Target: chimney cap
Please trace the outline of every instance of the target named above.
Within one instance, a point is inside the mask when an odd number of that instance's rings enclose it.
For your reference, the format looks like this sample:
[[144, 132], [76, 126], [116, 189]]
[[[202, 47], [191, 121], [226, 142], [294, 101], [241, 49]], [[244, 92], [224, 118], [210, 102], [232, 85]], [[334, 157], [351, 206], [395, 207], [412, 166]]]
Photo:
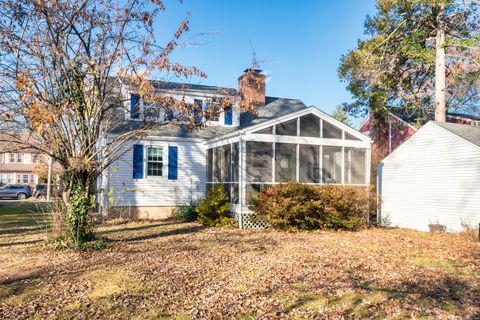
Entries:
[[253, 68], [248, 68], [244, 70], [244, 73], [251, 72], [258, 74], [262, 72], [262, 70]]

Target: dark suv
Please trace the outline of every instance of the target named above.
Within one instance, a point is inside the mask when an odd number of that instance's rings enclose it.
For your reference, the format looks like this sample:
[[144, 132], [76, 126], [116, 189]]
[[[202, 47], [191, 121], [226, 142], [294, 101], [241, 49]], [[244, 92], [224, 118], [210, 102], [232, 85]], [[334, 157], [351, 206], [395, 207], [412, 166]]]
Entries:
[[17, 199], [21, 200], [26, 199], [32, 196], [32, 193], [30, 187], [26, 185], [3, 185], [1, 186], [0, 187], [0, 198], [4, 198]]
[[[42, 183], [36, 185], [33, 192], [33, 198], [38, 199], [46, 199], [47, 191], [47, 185], [46, 183]], [[51, 184], [51, 196], [53, 197], [57, 197], [61, 192], [61, 187], [58, 185]]]

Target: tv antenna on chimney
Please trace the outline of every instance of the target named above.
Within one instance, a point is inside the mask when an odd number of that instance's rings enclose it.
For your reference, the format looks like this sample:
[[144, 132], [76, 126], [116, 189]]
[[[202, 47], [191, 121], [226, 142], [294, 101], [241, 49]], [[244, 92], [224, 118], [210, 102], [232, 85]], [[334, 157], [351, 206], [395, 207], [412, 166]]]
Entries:
[[263, 60], [259, 60], [258, 61], [256, 52], [252, 43], [252, 41], [250, 41], [250, 43], [252, 51], [252, 59], [251, 63], [252, 65], [252, 69], [261, 69], [261, 65], [265, 63], [267, 61]]

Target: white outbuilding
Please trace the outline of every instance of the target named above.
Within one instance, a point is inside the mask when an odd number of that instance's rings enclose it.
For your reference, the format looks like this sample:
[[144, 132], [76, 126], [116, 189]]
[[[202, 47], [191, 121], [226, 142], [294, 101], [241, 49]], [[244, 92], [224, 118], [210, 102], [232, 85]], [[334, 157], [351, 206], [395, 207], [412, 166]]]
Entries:
[[377, 167], [377, 187], [382, 200], [379, 212], [379, 221], [388, 222], [393, 227], [409, 228], [424, 231], [441, 228], [451, 232], [461, 231], [465, 226], [476, 227], [480, 222], [480, 127], [460, 124], [429, 122], [424, 126], [413, 136], [382, 161]]

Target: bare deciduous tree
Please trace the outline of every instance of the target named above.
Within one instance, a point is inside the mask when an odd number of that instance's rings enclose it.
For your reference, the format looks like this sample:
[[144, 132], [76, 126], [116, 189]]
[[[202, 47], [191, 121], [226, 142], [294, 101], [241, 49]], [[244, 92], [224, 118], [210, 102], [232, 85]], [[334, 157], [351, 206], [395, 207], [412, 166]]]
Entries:
[[189, 17], [181, 22], [171, 41], [162, 46], [155, 37], [154, 22], [165, 8], [161, 0], [140, 0], [103, 1], [95, 0], [0, 0], [0, 140], [10, 142], [17, 147], [33, 149], [50, 156], [64, 168], [63, 181], [64, 187], [63, 200], [76, 243], [92, 238], [87, 217], [95, 192], [95, 183], [100, 174], [119, 156], [119, 151], [152, 129], [147, 125], [141, 128], [113, 136], [109, 134], [121, 123], [125, 97], [121, 95], [119, 88], [122, 83], [128, 82], [142, 95], [164, 108], [175, 109], [188, 120], [193, 106], [157, 95], [147, 78], [158, 77], [166, 72], [175, 76], [194, 77], [206, 77], [204, 73], [193, 67], [186, 67], [169, 59], [182, 36], [189, 28]]

